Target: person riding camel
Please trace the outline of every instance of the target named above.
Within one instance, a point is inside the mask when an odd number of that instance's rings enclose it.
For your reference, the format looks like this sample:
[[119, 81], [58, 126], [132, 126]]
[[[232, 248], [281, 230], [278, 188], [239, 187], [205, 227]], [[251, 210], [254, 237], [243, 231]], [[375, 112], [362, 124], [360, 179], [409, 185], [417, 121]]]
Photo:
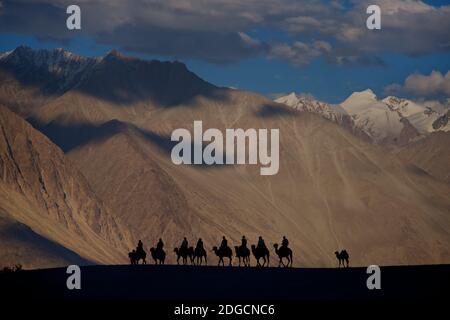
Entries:
[[219, 246], [223, 249], [228, 247], [226, 238], [225, 237], [224, 235], [221, 243], [221, 246]]
[[245, 236], [243, 236], [241, 242], [241, 246], [242, 248], [246, 248], [247, 244], [247, 240]]
[[139, 240], [138, 243], [136, 250], [137, 254], [138, 253], [145, 251], [143, 249], [143, 244], [141, 240]]
[[164, 246], [164, 244], [161, 238], [160, 238], [157, 244], [157, 250], [162, 250]]
[[202, 238], [199, 238], [199, 239], [196, 246], [198, 249], [202, 249], [204, 248]]
[[262, 237], [263, 236], [259, 236], [259, 238], [257, 246], [260, 249], [265, 249], [266, 247], [265, 243]]
[[186, 237], [185, 236], [181, 244], [180, 249], [187, 249], [188, 247], [188, 242]]
[[287, 248], [289, 244], [289, 242], [287, 238], [285, 237], [287, 236], [283, 236], [282, 245], [282, 246]]

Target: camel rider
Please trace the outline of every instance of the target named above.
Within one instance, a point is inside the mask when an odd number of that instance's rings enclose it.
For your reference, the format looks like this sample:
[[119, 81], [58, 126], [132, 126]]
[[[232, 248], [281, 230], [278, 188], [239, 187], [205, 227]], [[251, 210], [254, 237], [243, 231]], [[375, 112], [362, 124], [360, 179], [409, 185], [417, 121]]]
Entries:
[[266, 248], [265, 242], [264, 241], [262, 237], [263, 236], [259, 236], [259, 238], [258, 242], [257, 247], [261, 249]]
[[188, 247], [188, 242], [186, 237], [185, 236], [182, 242], [180, 250], [181, 249], [184, 249], [182, 248], [187, 249]]
[[243, 236], [242, 239], [241, 246], [242, 248], [246, 248], [247, 244], [247, 240], [245, 236]]
[[200, 237], [197, 243], [197, 248], [202, 249], [204, 248], [203, 245], [202, 237], [201, 239]]
[[138, 243], [136, 250], [136, 252], [141, 252], [145, 251], [143, 249], [143, 244], [141, 240], [139, 240]]
[[161, 238], [160, 238], [157, 244], [157, 250], [162, 250], [164, 246], [164, 244]]
[[289, 243], [288, 238], [287, 240], [286, 236], [283, 236], [282, 245], [284, 247], [288, 247]]
[[221, 246], [219, 247], [223, 248], [227, 248], [228, 244], [227, 246], [227, 241], [224, 235], [221, 243]]

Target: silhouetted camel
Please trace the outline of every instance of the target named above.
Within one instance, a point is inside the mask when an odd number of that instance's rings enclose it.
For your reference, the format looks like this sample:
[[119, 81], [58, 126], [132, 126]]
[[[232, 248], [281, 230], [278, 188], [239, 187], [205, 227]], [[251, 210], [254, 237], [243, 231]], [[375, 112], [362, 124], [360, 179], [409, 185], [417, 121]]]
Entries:
[[201, 265], [203, 261], [203, 257], [205, 261], [205, 265], [207, 265], [207, 255], [206, 250], [202, 247], [196, 247], [194, 251], [194, 261], [195, 263], [195, 260], [197, 265]]
[[246, 266], [250, 266], [250, 251], [247, 247], [239, 246], [241, 247], [235, 246], [235, 249], [236, 257], [238, 257], [239, 261], [239, 267], [241, 264], [241, 257], [243, 260], [243, 265]]
[[194, 247], [184, 248], [179, 247], [181, 248], [174, 248], [174, 252], [176, 253], [177, 257], [177, 264], [179, 264], [179, 259], [182, 258], [183, 264], [184, 265], [186, 265], [188, 260], [186, 259], [189, 257], [191, 264], [194, 264]]
[[164, 264], [166, 255], [165, 251], [162, 249], [152, 247], [150, 250], [153, 260], [154, 258], [155, 264]]
[[338, 259], [339, 265], [338, 267], [340, 268], [342, 261], [342, 266], [345, 267], [349, 267], [349, 255], [345, 249], [340, 252], [340, 253], [337, 251], [335, 251], [336, 258]]
[[132, 265], [136, 264], [136, 252], [137, 251], [133, 250], [128, 254], [130, 260], [130, 264]]
[[133, 250], [128, 254], [130, 261], [130, 262], [132, 265], [137, 264], [139, 264], [139, 260], [143, 259], [142, 260], [142, 264], [146, 264], [146, 252], [143, 250], [135, 251], [137, 250]]
[[[266, 248], [258, 248], [254, 245], [252, 245], [251, 248], [252, 252], [255, 257], [257, 261], [257, 265], [258, 267], [263, 266], [265, 266], [267, 261], [267, 266], [269, 266], [270, 260], [270, 254], [268, 249]], [[259, 261], [262, 257], [263, 261], [263, 264], [261, 265]]]
[[224, 257], [229, 258], [229, 264], [231, 267], [232, 263], [232, 251], [230, 247], [229, 246], [225, 247], [222, 247], [218, 249], [215, 245], [212, 249], [219, 258], [218, 266], [221, 262], [224, 267]]
[[[292, 267], [293, 258], [292, 257], [292, 250], [286, 246], [281, 246], [279, 250], [278, 248], [278, 244], [274, 244], [275, 251], [279, 258], [279, 267], [282, 265], [286, 267]], [[288, 262], [286, 266], [283, 262], [283, 258], [285, 258], [289, 261]]]

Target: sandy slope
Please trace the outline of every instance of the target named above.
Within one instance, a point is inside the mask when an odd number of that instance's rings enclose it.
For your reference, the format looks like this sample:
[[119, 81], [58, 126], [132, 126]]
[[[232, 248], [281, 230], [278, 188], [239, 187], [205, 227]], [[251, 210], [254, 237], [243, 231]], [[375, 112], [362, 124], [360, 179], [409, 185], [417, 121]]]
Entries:
[[[11, 232], [4, 243], [6, 249], [2, 250], [1, 260], [2, 264], [22, 263], [26, 267], [37, 267], [48, 266], [50, 262], [43, 263], [45, 256], [39, 256], [34, 248], [44, 241], [34, 239], [38, 237], [47, 239], [75, 252], [84, 258], [94, 262], [109, 263], [126, 261], [125, 248], [129, 247], [130, 239], [129, 231], [111, 216], [108, 210], [93, 193], [83, 177], [77, 171], [60, 149], [25, 121], [5, 108], [0, 106], [0, 161], [1, 165], [0, 196], [0, 208], [2, 216], [6, 217], [4, 221], [5, 230], [16, 227], [17, 223], [30, 227], [25, 237], [20, 233], [15, 236]], [[54, 253], [49, 249], [47, 255], [61, 258], [60, 263], [68, 260], [57, 253], [56, 247]], [[33, 237], [29, 236], [31, 232], [36, 233]], [[71, 260], [81, 261], [79, 257]], [[30, 255], [36, 258], [31, 260]], [[15, 251], [15, 256], [10, 254]]]
[[400, 157], [401, 157], [409, 162], [413, 163], [433, 176], [437, 179], [443, 181], [450, 182], [450, 132], [441, 132], [443, 131], [433, 133], [427, 137], [404, 147], [399, 152]]
[[[255, 94], [229, 90], [227, 98], [221, 101], [200, 98], [194, 105], [161, 110], [146, 118], [136, 118], [135, 123], [140, 129], [123, 127], [107, 138], [92, 141], [70, 151], [69, 155], [80, 168], [100, 196], [118, 208], [118, 212], [139, 229], [148, 246], [162, 236], [170, 248], [184, 236], [204, 238], [209, 247], [219, 243], [221, 235], [226, 235], [236, 245], [243, 233], [255, 243], [258, 235], [263, 235], [269, 244], [280, 240], [283, 234], [291, 240], [297, 266], [329, 266], [334, 264], [333, 250], [345, 247], [350, 251], [353, 265], [382, 264], [441, 263], [450, 260], [448, 226], [450, 222], [449, 187], [387, 153], [381, 148], [361, 141], [340, 127], [315, 115], [282, 109]], [[203, 119], [204, 127], [280, 128], [281, 143], [280, 152], [281, 164], [278, 176], [260, 177], [258, 166], [233, 166], [209, 168], [204, 166], [176, 166], [171, 162], [166, 143], [171, 131], [178, 127], [191, 128], [193, 120]]]

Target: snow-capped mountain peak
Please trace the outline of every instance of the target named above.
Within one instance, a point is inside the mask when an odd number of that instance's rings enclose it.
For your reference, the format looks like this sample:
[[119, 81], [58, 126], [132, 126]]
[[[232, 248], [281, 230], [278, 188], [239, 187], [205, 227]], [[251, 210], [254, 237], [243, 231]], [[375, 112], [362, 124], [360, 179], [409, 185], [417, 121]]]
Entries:
[[425, 135], [438, 130], [450, 131], [450, 108], [434, 101], [421, 103], [403, 98], [392, 96], [379, 100], [374, 92], [370, 88], [363, 91], [354, 92], [339, 105], [335, 106], [319, 101], [310, 96], [301, 95], [293, 93], [276, 99], [276, 102], [285, 104], [295, 109], [318, 114], [341, 125], [345, 123], [346, 127], [352, 127], [363, 132], [375, 142], [392, 144], [404, 143], [421, 135]]
[[342, 103], [350, 108], [350, 106], [355, 106], [357, 110], [360, 107], [367, 106], [368, 104], [372, 104], [377, 101], [377, 97], [374, 92], [370, 89], [365, 89], [367, 90], [356, 92], [354, 92]]
[[[442, 110], [436, 109], [421, 103], [406, 99], [393, 96], [389, 96], [381, 100], [377, 99], [375, 94], [369, 89], [364, 91], [351, 94], [341, 105], [353, 118], [357, 126], [372, 136], [374, 140], [379, 142], [384, 141], [395, 142], [405, 138], [406, 132], [408, 132], [408, 136], [405, 140], [412, 139], [421, 134], [426, 134], [438, 130], [442, 130], [446, 131], [450, 130], [450, 124], [448, 124]], [[416, 133], [412, 133], [415, 129]]]
[[382, 100], [391, 110], [397, 112], [402, 119], [406, 119], [421, 133], [427, 133], [439, 130], [447, 131], [450, 130], [450, 124], [448, 125], [446, 118], [447, 109], [446, 111], [442, 106], [431, 103], [418, 103], [413, 101], [392, 96], [389, 96]]
[[299, 100], [295, 92], [291, 92], [291, 93], [285, 96], [279, 98], [274, 101], [281, 103], [284, 103], [288, 105], [293, 105], [297, 103], [298, 103]]
[[320, 115], [327, 119], [338, 122], [340, 122], [343, 115], [346, 115], [346, 112], [339, 106], [334, 106], [324, 102], [322, 102], [309, 95], [299, 95], [293, 92], [291, 94], [281, 97], [275, 100], [275, 102], [284, 104], [299, 111], [303, 111], [315, 113]]
[[12, 51], [0, 55], [0, 63], [7, 68], [15, 70], [20, 78], [32, 79], [34, 75], [43, 71], [48, 73], [49, 77], [55, 80], [56, 86], [50, 90], [63, 91], [70, 87], [74, 87], [82, 78], [81, 74], [85, 74], [85, 71], [93, 67], [99, 60], [91, 58], [83, 57], [60, 48], [52, 49], [35, 49], [25, 46], [20, 46]]

